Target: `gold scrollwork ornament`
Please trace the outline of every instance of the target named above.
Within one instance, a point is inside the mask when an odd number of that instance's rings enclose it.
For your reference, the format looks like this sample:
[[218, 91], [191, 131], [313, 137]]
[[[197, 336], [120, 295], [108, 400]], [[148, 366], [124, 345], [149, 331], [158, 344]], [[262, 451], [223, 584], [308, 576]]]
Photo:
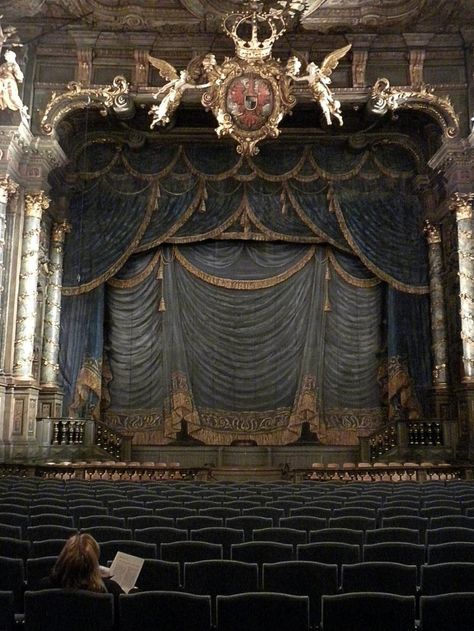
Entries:
[[[306, 82], [315, 101], [319, 103], [329, 125], [334, 117], [342, 125], [340, 103], [329, 88], [330, 81], [329, 76], [343, 56], [348, 52], [350, 44], [326, 56], [320, 68], [313, 62], [306, 67], [307, 74], [300, 77], [301, 61], [296, 57], [290, 57], [286, 66], [272, 56], [273, 43], [287, 31], [284, 11], [260, 11], [252, 3], [246, 7], [227, 14], [224, 18], [222, 26], [226, 35], [233, 39], [235, 46], [235, 56], [218, 65], [212, 52], [191, 62], [187, 69], [179, 73], [166, 61], [149, 57], [149, 62], [159, 70], [160, 75], [168, 81], [153, 97], [161, 99], [159, 105], [152, 106], [150, 113], [153, 117], [150, 127], [167, 124], [179, 105], [185, 90], [205, 90], [201, 100], [203, 106], [214, 113], [218, 124], [216, 132], [219, 137], [229, 136], [237, 141], [237, 152], [243, 155], [256, 155], [258, 150], [257, 144], [264, 139], [279, 137], [279, 124], [285, 115], [289, 114], [297, 102], [293, 92], [293, 82]], [[202, 76], [206, 79], [199, 85], [196, 80]]]

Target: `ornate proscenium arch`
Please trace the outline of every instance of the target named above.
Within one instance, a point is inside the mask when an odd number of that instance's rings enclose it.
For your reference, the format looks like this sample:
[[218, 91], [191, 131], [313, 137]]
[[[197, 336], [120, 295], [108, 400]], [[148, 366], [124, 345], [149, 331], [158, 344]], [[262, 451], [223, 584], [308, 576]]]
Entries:
[[[149, 94], [141, 92], [131, 93], [129, 84], [123, 76], [116, 76], [110, 86], [84, 88], [80, 83], [74, 82], [69, 83], [65, 92], [53, 94], [46, 108], [41, 124], [42, 132], [48, 135], [53, 134], [61, 121], [75, 111], [90, 108], [98, 109], [106, 116], [111, 107], [118, 118], [131, 118], [134, 114], [136, 105], [149, 103]], [[373, 114], [384, 116], [388, 111], [405, 110], [415, 110], [424, 113], [433, 119], [439, 127], [445, 139], [455, 138], [459, 133], [459, 119], [448, 97], [437, 96], [429, 86], [425, 85], [418, 90], [413, 90], [390, 86], [389, 79], [379, 77], [367, 95], [367, 110]], [[341, 101], [347, 103], [351, 101], [351, 93], [340, 94]], [[353, 99], [360, 102], [360, 91]], [[339, 90], [335, 89], [336, 96]]]
[[403, 110], [417, 110], [425, 113], [435, 120], [440, 127], [444, 137], [449, 139], [457, 136], [459, 132], [459, 119], [448, 97], [440, 97], [435, 95], [432, 88], [427, 85], [421, 86], [419, 90], [412, 90], [402, 89], [390, 86], [389, 80], [385, 78], [378, 78], [372, 89], [367, 107], [370, 112], [379, 115], [385, 115], [388, 111]]
[[55, 131], [59, 123], [72, 112], [89, 108], [100, 109], [106, 116], [108, 108], [112, 107], [119, 116], [128, 117], [134, 113], [134, 100], [130, 95], [129, 84], [123, 76], [116, 76], [111, 85], [104, 88], [84, 88], [79, 82], [70, 82], [67, 86], [67, 91], [60, 93], [53, 93], [52, 97], [48, 104], [41, 122], [41, 129], [45, 134], [50, 135]]

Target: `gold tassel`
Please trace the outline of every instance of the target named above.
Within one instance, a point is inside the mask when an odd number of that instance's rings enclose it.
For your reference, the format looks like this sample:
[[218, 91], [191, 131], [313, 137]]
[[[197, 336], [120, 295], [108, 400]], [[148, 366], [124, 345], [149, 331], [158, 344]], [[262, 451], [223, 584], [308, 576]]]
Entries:
[[330, 312], [332, 311], [331, 306], [329, 299], [329, 282], [331, 279], [331, 273], [329, 267], [329, 261], [327, 261], [327, 264], [325, 276], [325, 295], [324, 312]]
[[156, 280], [163, 280], [163, 272], [164, 274], [163, 261], [161, 257], [160, 263], [157, 274], [156, 278], [158, 279]]
[[204, 182], [203, 181], [202, 188], [202, 196], [200, 205], [199, 210], [200, 213], [204, 213], [207, 212], [206, 201], [208, 199], [208, 195], [206, 187]]
[[161, 297], [158, 310], [160, 312], [165, 312], [166, 310], [166, 306], [165, 302], [164, 297]]
[[247, 211], [247, 209], [243, 209], [245, 210], [243, 211], [240, 219], [240, 223], [243, 228], [244, 234], [246, 237], [249, 234], [251, 225], [250, 222]]
[[287, 209], [288, 211], [287, 204], [287, 198], [285, 189], [283, 186], [282, 191], [280, 196], [281, 210], [281, 214], [285, 216], [287, 215]]
[[336, 208], [335, 195], [333, 187], [330, 185], [328, 189], [327, 198], [327, 199], [329, 203], [328, 207], [330, 213], [334, 213], [336, 212]]

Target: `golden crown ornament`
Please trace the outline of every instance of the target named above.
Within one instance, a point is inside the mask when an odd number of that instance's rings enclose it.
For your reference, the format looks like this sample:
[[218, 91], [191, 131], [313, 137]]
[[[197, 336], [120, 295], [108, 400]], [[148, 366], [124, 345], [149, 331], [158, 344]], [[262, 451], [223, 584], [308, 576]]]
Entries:
[[[274, 42], [286, 32], [288, 18], [298, 11], [304, 9], [304, 2], [280, 1], [272, 9], [265, 11], [260, 8], [260, 3], [250, 3], [247, 8], [227, 14], [223, 20], [222, 27], [224, 32], [233, 39], [235, 46], [235, 56], [224, 60], [220, 66], [212, 53], [192, 59], [186, 70], [179, 72], [167, 62], [150, 56], [149, 61], [168, 82], [153, 95], [160, 103], [152, 106], [149, 113], [152, 117], [151, 128], [169, 123], [186, 90], [204, 91], [201, 100], [204, 107], [213, 112], [218, 124], [216, 132], [219, 137], [229, 136], [236, 140], [238, 153], [245, 155], [254, 155], [258, 153], [257, 143], [267, 138], [276, 138], [280, 135], [279, 124], [284, 116], [291, 112], [296, 103], [293, 87], [295, 83], [306, 82], [314, 100], [319, 103], [327, 124], [331, 125], [334, 119], [343, 124], [340, 102], [335, 98], [330, 88], [330, 75], [352, 46], [348, 45], [329, 54], [320, 67], [313, 62], [307, 64], [305, 73], [301, 74], [301, 60], [297, 57], [291, 56], [285, 65], [271, 55]], [[204, 81], [197, 83], [202, 76]]]

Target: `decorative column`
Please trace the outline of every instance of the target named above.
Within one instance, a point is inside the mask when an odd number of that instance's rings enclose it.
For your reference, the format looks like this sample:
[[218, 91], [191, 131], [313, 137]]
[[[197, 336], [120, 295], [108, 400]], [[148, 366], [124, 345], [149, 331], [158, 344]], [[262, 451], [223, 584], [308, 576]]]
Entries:
[[435, 387], [446, 387], [447, 383], [447, 338], [444, 294], [442, 280], [443, 265], [441, 241], [441, 234], [438, 226], [434, 225], [428, 220], [426, 220], [424, 230], [428, 243], [430, 287], [431, 331], [433, 358], [434, 362], [433, 373], [433, 383]]
[[32, 370], [34, 349], [34, 342], [36, 322], [36, 311], [40, 232], [42, 212], [49, 207], [49, 198], [41, 191], [25, 195], [25, 214], [22, 245], [22, 255], [21, 260], [16, 329], [13, 372], [16, 379], [23, 382], [30, 382], [33, 378]]
[[5, 309], [5, 298], [4, 294], [5, 284], [5, 258], [6, 220], [6, 214], [9, 199], [15, 195], [18, 189], [18, 184], [10, 179], [8, 175], [0, 179], [0, 356], [2, 360], [0, 364], [0, 372], [4, 371], [3, 361], [4, 355], [3, 349], [4, 343]]
[[65, 236], [72, 229], [68, 222], [64, 221], [54, 224], [51, 237], [49, 273], [49, 282], [47, 292], [44, 326], [40, 384], [42, 388], [57, 388], [57, 383], [59, 344], [59, 339], [61, 304], [61, 295], [63, 268], [63, 257]]
[[474, 198], [474, 194], [461, 195], [456, 192], [451, 199], [450, 207], [456, 214], [458, 237], [458, 246], [459, 268], [461, 330], [463, 353], [463, 360], [464, 372], [463, 383], [474, 383], [474, 225], [472, 201]]

